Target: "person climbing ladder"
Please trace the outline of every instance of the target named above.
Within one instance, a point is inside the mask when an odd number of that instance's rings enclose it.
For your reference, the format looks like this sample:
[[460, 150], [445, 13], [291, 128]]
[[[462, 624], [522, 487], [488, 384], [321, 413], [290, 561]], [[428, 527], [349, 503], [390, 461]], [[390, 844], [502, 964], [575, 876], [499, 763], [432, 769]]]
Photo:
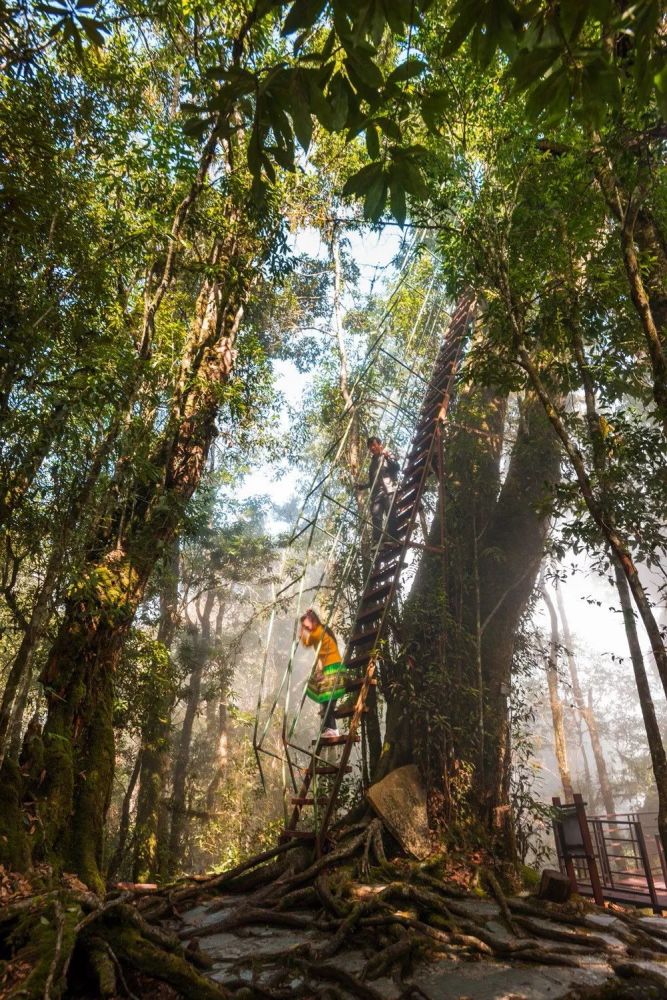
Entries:
[[372, 545], [377, 545], [381, 538], [385, 527], [385, 519], [388, 515], [386, 531], [390, 539], [394, 532], [394, 521], [392, 507], [394, 495], [396, 491], [400, 465], [396, 458], [388, 450], [378, 436], [372, 436], [368, 438], [367, 444], [371, 457], [369, 465], [369, 480], [357, 484], [357, 489], [371, 489]]
[[307, 696], [319, 704], [322, 730], [321, 739], [326, 740], [339, 737], [335, 719], [336, 702], [345, 692], [345, 667], [333, 631], [322, 623], [319, 617], [311, 608], [300, 619], [301, 626], [299, 637], [304, 646], [316, 648], [317, 658], [309, 679], [307, 687]]

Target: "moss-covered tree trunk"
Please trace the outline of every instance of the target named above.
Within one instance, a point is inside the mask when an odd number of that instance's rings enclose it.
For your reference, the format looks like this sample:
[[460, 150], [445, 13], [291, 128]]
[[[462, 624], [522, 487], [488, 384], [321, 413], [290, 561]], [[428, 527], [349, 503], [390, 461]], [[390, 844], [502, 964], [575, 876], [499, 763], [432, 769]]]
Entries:
[[48, 712], [42, 736], [43, 750], [43, 778], [33, 773], [33, 791], [41, 819], [39, 830], [43, 832], [42, 853], [57, 866], [63, 865], [96, 890], [103, 890], [103, 863], [104, 825], [110, 798], [115, 758], [113, 722], [113, 679], [120, 659], [122, 644], [133, 617], [139, 580], [125, 578], [121, 566], [98, 566], [79, 583], [78, 593], [69, 600], [60, 630], [41, 678], [46, 696]]
[[[104, 827], [114, 770], [114, 739], [112, 719], [115, 674], [126, 635], [154, 568], [179, 531], [187, 505], [201, 479], [215, 427], [221, 388], [233, 368], [233, 347], [250, 281], [253, 254], [260, 247], [242, 234], [238, 217], [229, 217], [226, 237], [215, 240], [184, 350], [166, 421], [149, 469], [136, 470], [136, 479], [124, 483], [124, 501], [115, 513], [113, 530], [108, 526], [89, 548], [93, 554], [71, 593], [43, 676], [48, 712], [43, 737], [44, 768], [27, 765], [33, 779], [28, 793], [40, 815], [33, 846], [57, 864], [64, 863], [94, 889], [102, 889]], [[5, 857], [0, 843], [0, 862]]]
[[445, 556], [427, 552], [423, 557], [406, 607], [405, 634], [408, 657], [396, 665], [388, 708], [387, 732], [380, 772], [415, 759], [425, 775], [429, 789], [432, 817], [445, 823], [471, 819], [482, 837], [493, 837], [509, 855], [512, 851], [509, 799], [510, 730], [508, 709], [516, 631], [534, 586], [544, 548], [547, 503], [559, 469], [558, 451], [540, 408], [532, 397], [522, 406], [514, 445], [504, 481], [500, 473], [506, 400], [489, 392], [475, 391], [459, 402], [455, 420], [460, 429], [451, 434], [446, 445], [446, 508], [439, 503], [428, 541], [438, 547], [444, 518]]
[[175, 671], [171, 651], [178, 620], [179, 547], [176, 539], [170, 547], [165, 563], [163, 584], [160, 593], [160, 619], [157, 638], [165, 650], [165, 671], [151, 678], [154, 685], [141, 735], [141, 764], [134, 836], [133, 879], [137, 882], [152, 881], [165, 874], [167, 845], [164, 835], [168, 825], [164, 800], [169, 772], [169, 753], [172, 718], [176, 694]]

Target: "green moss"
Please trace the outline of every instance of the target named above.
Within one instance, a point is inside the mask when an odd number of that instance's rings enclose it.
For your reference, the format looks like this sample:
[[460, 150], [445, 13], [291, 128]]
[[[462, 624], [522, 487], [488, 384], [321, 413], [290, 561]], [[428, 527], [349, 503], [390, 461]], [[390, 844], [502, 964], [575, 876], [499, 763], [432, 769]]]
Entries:
[[116, 990], [117, 986], [115, 968], [103, 941], [94, 939], [88, 942], [87, 953], [88, 960], [96, 988], [96, 995], [103, 998], [116, 996]]
[[18, 766], [13, 762], [5, 758], [0, 773], [0, 862], [12, 871], [26, 871], [30, 864], [30, 854], [28, 840], [26, 833], [26, 818], [23, 812], [21, 801], [23, 779]]
[[110, 671], [106, 669], [97, 676], [95, 692], [88, 692], [93, 706], [85, 727], [86, 738], [77, 755], [77, 769], [79, 773], [74, 796], [74, 814], [68, 838], [67, 860], [77, 874], [93, 891], [103, 894], [105, 889], [104, 879], [102, 874], [104, 825], [115, 765], [115, 750], [113, 726], [113, 691]]
[[100, 618], [112, 625], [120, 625], [132, 619], [136, 603], [134, 594], [138, 584], [138, 575], [129, 562], [125, 561], [112, 564], [113, 566], [101, 565], [94, 568], [88, 574], [73, 585], [69, 595], [71, 600], [94, 605], [98, 611]]
[[30, 973], [7, 994], [8, 998], [14, 997], [43, 998], [54, 958], [59, 926], [62, 919], [62, 938], [57, 966], [53, 974], [50, 996], [54, 1000], [63, 995], [65, 984], [61, 978], [62, 970], [74, 946], [76, 938], [75, 929], [81, 917], [81, 911], [64, 893], [60, 903], [60, 916], [53, 901], [40, 912], [26, 914], [20, 918], [6, 940], [6, 945], [11, 951], [13, 960], [27, 963], [30, 967]]
[[526, 865], [521, 865], [519, 871], [521, 880], [524, 887], [529, 890], [536, 889], [540, 883], [540, 874], [537, 870]]
[[39, 809], [44, 833], [44, 855], [58, 869], [61, 865], [59, 841], [61, 831], [66, 830], [71, 821], [73, 802], [74, 776], [74, 758], [72, 742], [68, 737], [52, 729], [44, 735], [44, 764], [47, 777], [47, 783], [41, 792], [46, 801]]
[[119, 926], [109, 930], [107, 935], [113, 949], [117, 956], [149, 976], [169, 984], [177, 990], [185, 1000], [219, 1000], [223, 997], [228, 996], [227, 992], [200, 974], [180, 955], [160, 948], [143, 938], [137, 930], [123, 926]]

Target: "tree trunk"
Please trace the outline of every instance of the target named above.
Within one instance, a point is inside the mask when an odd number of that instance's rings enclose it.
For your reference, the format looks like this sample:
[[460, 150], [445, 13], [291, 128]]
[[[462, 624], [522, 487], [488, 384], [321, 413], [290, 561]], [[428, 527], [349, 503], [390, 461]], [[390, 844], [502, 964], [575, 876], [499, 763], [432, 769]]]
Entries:
[[540, 592], [548, 611], [550, 622], [550, 633], [549, 650], [545, 664], [547, 677], [554, 738], [554, 749], [565, 800], [568, 804], [573, 802], [573, 790], [568, 760], [567, 744], [565, 735], [563, 705], [558, 690], [558, 652], [559, 644], [558, 621], [552, 600], [542, 584]]
[[[404, 633], [408, 654], [403, 668], [390, 677], [386, 738], [379, 774], [413, 759], [421, 766], [429, 789], [431, 808], [445, 824], [471, 813], [483, 839], [496, 839], [501, 849], [511, 856], [512, 842], [508, 791], [510, 740], [508, 705], [516, 629], [529, 600], [542, 558], [547, 518], [541, 506], [558, 474], [558, 450], [535, 398], [524, 405], [508, 471], [500, 488], [500, 472], [505, 402], [488, 390], [478, 390], [461, 399], [456, 413], [457, 429], [449, 436], [446, 454], [446, 509], [439, 500], [428, 543], [440, 547], [443, 517], [447, 559], [427, 551], [422, 557], [404, 613]], [[480, 734], [480, 702], [483, 706], [484, 728]]]
[[187, 809], [186, 800], [186, 784], [189, 764], [194, 722], [200, 705], [202, 676], [210, 655], [210, 618], [215, 599], [215, 592], [211, 590], [206, 593], [202, 612], [198, 616], [200, 620], [200, 634], [191, 636], [188, 646], [182, 646], [182, 654], [186, 653], [191, 662], [190, 679], [178, 750], [173, 770], [171, 808], [171, 827], [169, 843], [169, 869], [172, 874], [177, 870], [181, 855], [183, 834]]
[[[631, 196], [624, 190], [611, 162], [603, 162], [599, 157], [595, 163], [595, 175], [610, 213], [619, 225], [622, 255], [632, 301], [643, 328], [653, 375], [653, 395], [664, 432], [667, 435], [667, 365], [665, 345], [667, 334], [667, 250], [656, 223], [647, 206], [642, 204], [641, 187]], [[637, 250], [641, 256], [645, 267], [640, 268]]]
[[188, 502], [199, 483], [213, 435], [221, 384], [233, 367], [233, 345], [243, 311], [238, 299], [247, 293], [246, 257], [236, 261], [232, 288], [222, 289], [221, 282], [228, 279], [226, 248], [234, 259], [238, 242], [232, 230], [228, 246], [216, 239], [209, 275], [202, 286], [168, 421], [151, 465], [164, 471], [162, 477], [131, 483], [129, 514], [120, 518], [124, 531], [119, 541], [117, 530], [99, 540], [94, 548], [108, 554], [85, 569], [69, 601], [43, 678], [47, 689], [48, 716], [45, 730], [46, 780], [34, 793], [42, 804], [47, 854], [56, 861], [62, 852], [68, 866], [92, 887], [100, 889], [104, 824], [113, 777], [114, 743], [112, 722], [113, 681], [123, 643], [158, 558], [177, 534]]
[[43, 735], [45, 780], [34, 789], [44, 832], [44, 845], [47, 858], [75, 873], [92, 889], [103, 892], [103, 843], [104, 825], [109, 802], [115, 762], [113, 722], [113, 678], [117, 670], [123, 643], [135, 610], [134, 600], [124, 601], [123, 581], [112, 568], [103, 574], [104, 566], [80, 584], [81, 599], [71, 599], [66, 608], [64, 620], [41, 678], [46, 694], [48, 713]]
[[216, 738], [214, 772], [213, 776], [207, 788], [206, 795], [206, 802], [207, 810], [212, 814], [215, 810], [217, 796], [228, 766], [228, 724], [227, 707], [224, 700], [220, 699], [218, 705], [218, 722]]
[[112, 879], [116, 876], [123, 862], [130, 825], [130, 816], [133, 796], [141, 768], [141, 748], [137, 754], [122, 803], [117, 845], [107, 867], [107, 878]]
[[[104, 463], [116, 438], [119, 421], [114, 421], [111, 427], [98, 443], [93, 453], [91, 462], [82, 484], [75, 489], [62, 524], [54, 534], [43, 580], [32, 609], [22, 641], [7, 678], [0, 708], [0, 766], [5, 748], [10, 723], [16, 736], [17, 724], [19, 732], [24, 708], [31, 681], [34, 655], [50, 618], [55, 598], [55, 593], [62, 566], [63, 556], [70, 541], [77, 523], [88, 504]], [[19, 691], [23, 709], [15, 710], [15, 702]], [[12, 721], [16, 715], [16, 723]]]
[[161, 862], [168, 848], [164, 838], [164, 830], [168, 824], [164, 802], [169, 766], [170, 737], [176, 692], [175, 671], [171, 652], [178, 621], [179, 545], [175, 539], [164, 562], [164, 579], [160, 594], [160, 617], [157, 639], [165, 648], [165, 671], [151, 676], [154, 686], [154, 694], [149, 703], [149, 711], [142, 729], [140, 782], [137, 800], [132, 877], [135, 882], [154, 881], [162, 875], [165, 867]]
[[613, 559], [614, 574], [622, 610], [625, 629], [639, 697], [640, 706], [646, 730], [658, 798], [658, 827], [662, 845], [667, 857], [667, 758], [657, 718], [648, 680], [626, 577], [617, 560]]
[[576, 709], [580, 718], [584, 720], [588, 731], [596, 767], [601, 795], [605, 811], [609, 815], [613, 815], [616, 809], [605, 759], [600, 739], [596, 716], [592, 706], [585, 702], [579, 678], [576, 662], [573, 651], [573, 643], [565, 608], [562, 593], [560, 587], [556, 590], [558, 610], [561, 622], [566, 653]]
[[546, 510], [553, 489], [559, 478], [560, 457], [558, 448], [537, 399], [531, 395], [526, 401], [506, 478], [492, 517], [480, 540], [480, 607], [485, 705], [485, 753], [484, 784], [477, 794], [485, 804], [484, 814], [486, 830], [501, 829], [506, 837], [510, 832], [508, 789], [510, 739], [508, 703], [511, 686], [515, 636], [535, 585], [543, 555], [548, 522]]

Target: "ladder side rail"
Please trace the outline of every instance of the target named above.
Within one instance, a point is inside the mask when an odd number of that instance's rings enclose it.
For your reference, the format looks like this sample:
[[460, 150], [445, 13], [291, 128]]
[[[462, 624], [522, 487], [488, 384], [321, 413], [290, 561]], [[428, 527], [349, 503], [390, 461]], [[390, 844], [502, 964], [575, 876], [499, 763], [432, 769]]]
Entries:
[[350, 721], [347, 743], [344, 744], [336, 775], [321, 819], [317, 835], [318, 852], [321, 853], [328, 828], [338, 797], [344, 776], [346, 772], [346, 767], [354, 744], [358, 726], [362, 715], [362, 709], [365, 705], [366, 697], [376, 670], [376, 659], [372, 657], [368, 665], [363, 685], [359, 692], [355, 713]]
[[[434, 372], [422, 406], [412, 446], [405, 460], [401, 487], [414, 472], [414, 464], [420, 456], [425, 456], [417, 482], [409, 505], [410, 515], [406, 523], [399, 530], [404, 535], [396, 565], [386, 574], [391, 576], [386, 596], [377, 608], [379, 620], [368, 658], [364, 679], [360, 689], [341, 758], [336, 768], [333, 786], [328, 796], [317, 835], [318, 846], [321, 850], [333, 813], [359, 724], [364, 712], [366, 698], [377, 668], [378, 649], [388, 614], [396, 594], [425, 484], [428, 478], [437, 437], [436, 430], [444, 420], [453, 394], [453, 381], [457, 371], [464, 339], [473, 305], [472, 299], [464, 299], [454, 312], [444, 341], [434, 366]], [[386, 557], [379, 545], [352, 625], [352, 635], [356, 635], [361, 621], [367, 616], [368, 608], [364, 607], [365, 593], [374, 574], [379, 572]], [[319, 741], [305, 776], [298, 799], [305, 799], [315, 773], [317, 755], [320, 745]], [[304, 803], [295, 803], [287, 830], [294, 832]], [[343, 662], [356, 658], [352, 654], [359, 641], [348, 644]], [[428, 429], [428, 448], [425, 440], [419, 444]], [[401, 488], [394, 495], [392, 507]]]
[[[448, 330], [454, 337], [446, 338], [435, 366], [444, 358], [448, 368], [442, 388], [442, 398], [437, 417], [430, 432], [426, 460], [423, 464], [417, 490], [411, 503], [411, 512], [405, 529], [405, 536], [387, 597], [382, 608], [376, 638], [371, 649], [365, 677], [350, 724], [347, 741], [343, 749], [338, 772], [324, 811], [318, 833], [318, 845], [321, 850], [333, 812], [362, 714], [369, 687], [377, 668], [378, 648], [385, 623], [396, 593], [424, 487], [430, 471], [430, 466], [436, 441], [436, 429], [446, 415], [453, 393], [453, 381], [457, 371], [462, 347], [473, 303], [469, 301], [457, 309]], [[352, 635], [356, 634], [356, 627], [362, 612], [364, 600], [362, 596], [352, 628]], [[382, 561], [381, 544], [377, 551], [369, 577]], [[403, 479], [411, 466], [410, 454], [406, 460]], [[428, 411], [425, 403], [421, 414]], [[351, 649], [346, 651], [345, 660]]]

